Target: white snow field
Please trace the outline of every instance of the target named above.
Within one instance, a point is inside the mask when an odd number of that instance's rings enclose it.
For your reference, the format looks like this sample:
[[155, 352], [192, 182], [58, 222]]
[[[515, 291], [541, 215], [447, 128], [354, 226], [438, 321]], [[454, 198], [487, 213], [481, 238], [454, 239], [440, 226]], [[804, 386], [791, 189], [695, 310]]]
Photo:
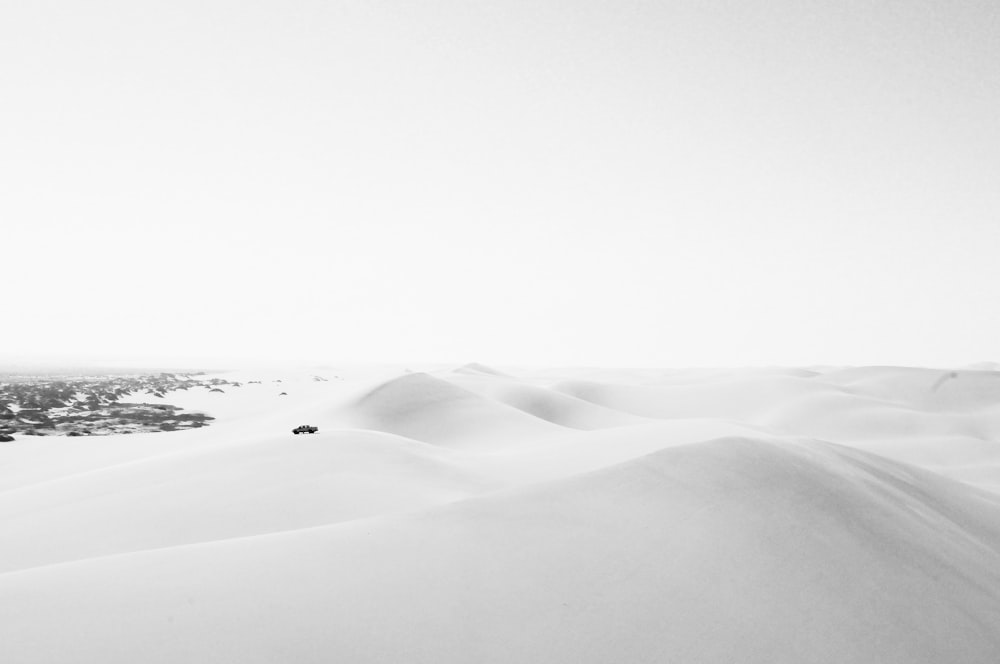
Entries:
[[[871, 367], [842, 369], [501, 371], [474, 364], [414, 373], [400, 369], [346, 370], [324, 382], [303, 371], [226, 373], [227, 378], [262, 381], [214, 394], [204, 390], [168, 394], [164, 401], [216, 415], [212, 426], [188, 431], [95, 437], [24, 437], [0, 446], [0, 659], [4, 664], [359, 663], [404, 664], [677, 662], [688, 663], [995, 663], [1000, 660], [1000, 371]], [[292, 435], [300, 423], [319, 426], [317, 434]]]

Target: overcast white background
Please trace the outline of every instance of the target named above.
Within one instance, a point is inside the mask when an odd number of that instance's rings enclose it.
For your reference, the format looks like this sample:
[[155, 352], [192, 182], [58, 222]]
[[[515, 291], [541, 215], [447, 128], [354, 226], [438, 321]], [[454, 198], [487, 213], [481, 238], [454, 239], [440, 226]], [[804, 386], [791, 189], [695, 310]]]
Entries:
[[816, 2], [594, 1], [392, 2], [36, 1], [3, 3], [0, 15], [0, 249], [4, 280], [0, 354], [13, 357], [233, 357], [660, 366], [844, 363], [956, 364], [1000, 358], [1000, 24], [994, 1], [901, 0]]

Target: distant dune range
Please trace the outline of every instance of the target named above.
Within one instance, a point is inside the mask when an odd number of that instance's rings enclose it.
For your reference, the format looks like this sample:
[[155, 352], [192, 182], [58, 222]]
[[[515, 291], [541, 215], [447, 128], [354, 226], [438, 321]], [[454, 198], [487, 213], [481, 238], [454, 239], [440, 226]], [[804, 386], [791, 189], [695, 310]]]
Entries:
[[[475, 364], [438, 371], [355, 370], [343, 380], [315, 381], [312, 373], [239, 374], [240, 389], [168, 394], [163, 400], [217, 416], [210, 427], [188, 431], [83, 438], [33, 437], [0, 446], [0, 660], [17, 663], [256, 662], [462, 663], [477, 662], [737, 662], [992, 663], [1000, 652], [1000, 372], [984, 369], [939, 370], [887, 367], [750, 370], [591, 370], [503, 371]], [[291, 435], [298, 424], [316, 424], [318, 434]]]

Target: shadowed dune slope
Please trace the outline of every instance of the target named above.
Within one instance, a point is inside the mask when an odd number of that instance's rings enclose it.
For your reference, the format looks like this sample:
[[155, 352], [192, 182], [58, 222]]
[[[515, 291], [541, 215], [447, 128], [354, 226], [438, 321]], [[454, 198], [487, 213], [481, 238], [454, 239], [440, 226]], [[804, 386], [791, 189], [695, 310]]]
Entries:
[[511, 378], [506, 379], [492, 376], [454, 375], [449, 381], [471, 391], [557, 425], [574, 429], [589, 430], [640, 424], [650, 420], [609, 408], [543, 387], [533, 385]]
[[536, 487], [511, 490], [418, 513], [259, 537], [112, 557], [0, 575], [0, 638], [9, 661], [53, 662], [368, 662], [389, 663], [544, 662], [837, 663], [848, 662], [993, 664], [1000, 649], [1000, 505], [997, 497], [907, 466], [835, 445], [723, 439], [664, 450], [617, 466]]
[[343, 408], [341, 414], [345, 421], [357, 427], [387, 432], [434, 444], [457, 447], [478, 448], [492, 444], [516, 445], [535, 437], [549, 435], [562, 431], [561, 427], [501, 403], [490, 400], [447, 381], [424, 373], [413, 373], [385, 382]]
[[836, 442], [920, 436], [963, 436], [973, 438], [980, 436], [984, 431], [979, 418], [954, 413], [920, 410], [900, 404], [834, 391], [829, 391], [778, 401], [749, 420], [780, 432], [817, 437]]
[[484, 375], [502, 377], [508, 376], [508, 374], [483, 364], [475, 362], [464, 365], [453, 370], [456, 373], [474, 375]]
[[643, 417], [660, 418], [702, 418], [709, 417], [742, 420], [751, 420], [766, 409], [785, 400], [810, 395], [842, 391], [837, 387], [823, 384], [808, 378], [781, 376], [765, 376], [760, 378], [730, 377], [723, 379], [685, 383], [653, 384], [624, 384], [577, 380], [561, 381], [554, 384], [551, 389], [597, 404]]
[[288, 436], [205, 448], [150, 458], [36, 484], [0, 494], [0, 529], [5, 539], [0, 551], [0, 572], [83, 558], [289, 530], [414, 509], [468, 497], [497, 488], [500, 484], [461, 467], [441, 448], [379, 432], [356, 431], [324, 433], [294, 438]]
[[[558, 383], [553, 389], [608, 407], [653, 418], [720, 418], [758, 426], [775, 433], [819, 438], [836, 442], [851, 443], [880, 439], [937, 438], [976, 440], [991, 438], [1000, 433], [1000, 395], [992, 402], [976, 390], [971, 390], [970, 402], [980, 401], [979, 409], [968, 407], [957, 410], [918, 407], [912, 403], [917, 399], [912, 377], [917, 376], [929, 386], [929, 378], [940, 379], [941, 372], [918, 370], [905, 376], [909, 382], [899, 387], [895, 369], [882, 384], [883, 370], [875, 368], [866, 390], [826, 382], [824, 378], [772, 377], [664, 385], [626, 385], [574, 380]], [[837, 374], [851, 377], [852, 386], [857, 376], [867, 375], [861, 370], [846, 370]]]
[[175, 454], [183, 450], [201, 447], [214, 438], [215, 433], [205, 429], [171, 432], [167, 440], [163, 434], [156, 433], [108, 436], [92, 439], [99, 442], [82, 445], [76, 438], [63, 436], [35, 437], [30, 444], [5, 445], [0, 450], [0, 496], [5, 491], [82, 473], [91, 472], [115, 465], [131, 463], [142, 459], [164, 454]]

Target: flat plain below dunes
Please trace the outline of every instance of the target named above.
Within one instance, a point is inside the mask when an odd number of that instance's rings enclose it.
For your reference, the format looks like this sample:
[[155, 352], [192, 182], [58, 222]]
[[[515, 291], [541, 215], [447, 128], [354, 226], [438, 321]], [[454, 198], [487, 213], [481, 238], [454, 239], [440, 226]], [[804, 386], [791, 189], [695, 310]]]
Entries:
[[[228, 375], [250, 383], [223, 393], [185, 394], [181, 405], [218, 415], [217, 423], [198, 431], [91, 438], [23, 438], [0, 447], [0, 651], [3, 662], [663, 662], [996, 662], [1000, 634], [1000, 373], [900, 368], [644, 371], [501, 371], [476, 364], [424, 373], [389, 369], [341, 371], [348, 378], [316, 382], [312, 372]], [[292, 426], [318, 424], [319, 434], [293, 437]]]

